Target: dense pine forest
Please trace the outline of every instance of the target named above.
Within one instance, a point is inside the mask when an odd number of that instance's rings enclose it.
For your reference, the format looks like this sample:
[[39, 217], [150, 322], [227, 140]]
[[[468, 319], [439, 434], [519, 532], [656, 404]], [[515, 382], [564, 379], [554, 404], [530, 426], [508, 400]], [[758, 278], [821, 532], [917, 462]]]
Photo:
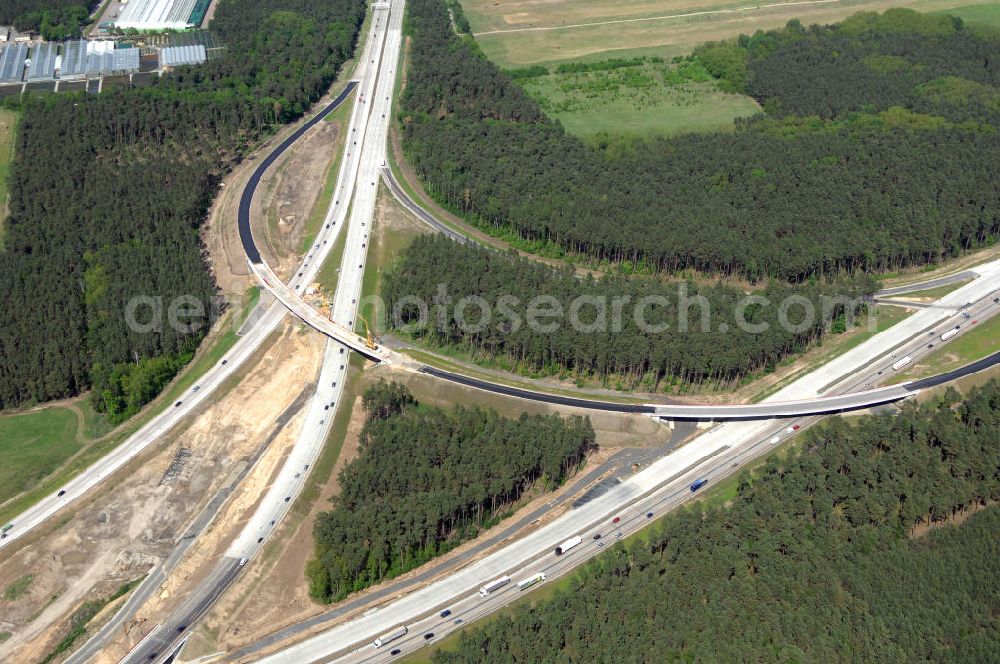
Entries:
[[[576, 278], [571, 272], [554, 270], [537, 262], [470, 245], [460, 245], [442, 236], [422, 236], [413, 241], [386, 276], [383, 289], [390, 325], [434, 345], [455, 345], [483, 358], [502, 359], [507, 366], [533, 372], [573, 372], [579, 375], [625, 378], [633, 388], [641, 383], [651, 390], [662, 389], [665, 383], [730, 385], [772, 367], [788, 355], [800, 352], [839, 324], [841, 329], [861, 311], [865, 297], [874, 291], [874, 282], [867, 278], [791, 286], [777, 281], [752, 295], [768, 299], [739, 308], [746, 294], [729, 285], [699, 286], [611, 276], [600, 280]], [[566, 315], [553, 330], [538, 331], [527, 324], [529, 304], [537, 296], [552, 296]], [[414, 327], [421, 311], [406, 299], [415, 296], [424, 303], [436, 302], [439, 284], [446, 285], [450, 301], [443, 316], [428, 310], [428, 326]], [[802, 325], [806, 315], [804, 306], [789, 307], [787, 320], [796, 327], [780, 324], [781, 303], [793, 295], [812, 304], [811, 324]], [[486, 321], [477, 306], [461, 307], [460, 300], [469, 294], [481, 297], [492, 310]], [[571, 325], [568, 316], [574, 300], [588, 297], [593, 304], [579, 308], [580, 326]], [[648, 303], [637, 319], [636, 308], [645, 298]], [[616, 318], [613, 299], [623, 303]], [[702, 296], [707, 309], [697, 303]], [[738, 325], [738, 314], [747, 325]]]
[[370, 388], [362, 397], [367, 418], [360, 435], [360, 455], [340, 472], [340, 494], [333, 498], [333, 510], [321, 514], [314, 525], [315, 555], [306, 569], [312, 596], [328, 602], [412, 569], [468, 539], [503, 516], [535, 482], [556, 487], [574, 470], [595, 442], [589, 419], [524, 414], [517, 420], [500, 417], [496, 412], [456, 407], [447, 410], [420, 405], [402, 384], [381, 382]]
[[961, 401], [953, 391], [939, 404], [905, 408], [902, 415], [869, 417], [855, 424], [833, 419], [787, 458], [772, 458], [750, 478], [744, 475], [731, 505], [705, 509], [698, 505], [669, 516], [647, 540], [618, 546], [593, 560], [554, 598], [500, 617], [462, 637], [456, 651], [435, 653], [434, 664], [537, 662], [597, 662], [619, 664], [685, 661], [933, 662], [994, 662], [1000, 649], [1000, 536], [1000, 507], [987, 507], [959, 525], [945, 522], [1000, 499], [1000, 382], [993, 381]]
[[923, 16], [906, 9], [859, 15], [839, 25], [804, 28], [794, 21], [784, 29], [702, 47], [696, 55], [729, 89], [753, 95], [770, 114], [737, 123], [733, 132], [623, 141], [610, 137], [594, 146], [564, 132], [509, 77], [479, 54], [471, 38], [454, 35], [442, 0], [413, 0], [409, 5], [412, 62], [403, 96], [404, 150], [431, 194], [446, 206], [487, 229], [516, 233], [525, 245], [555, 255], [570, 251], [595, 260], [665, 271], [689, 269], [756, 280], [774, 277], [793, 282], [854, 271], [874, 272], [938, 260], [994, 240], [1000, 225], [1000, 194], [994, 175], [1000, 168], [1000, 38], [975, 32], [951, 17]]
[[[326, 90], [353, 49], [366, 8], [361, 0], [223, 0], [211, 25], [230, 55], [159, 79], [152, 87], [106, 92], [98, 96], [66, 95], [24, 99], [10, 182], [10, 211], [5, 253], [0, 254], [0, 282], [5, 290], [4, 306], [0, 308], [0, 408], [71, 396], [94, 386], [94, 404], [120, 422], [153, 397], [189, 358], [206, 332], [215, 288], [198, 233], [223, 174], [275, 127], [304, 113]], [[159, 308], [163, 323], [151, 331], [135, 331], [127, 324], [128, 304], [138, 295], [153, 302], [133, 309], [138, 322], [151, 322]], [[178, 297], [191, 296], [205, 314], [179, 317], [177, 326], [170, 323], [171, 305], [188, 306]]]

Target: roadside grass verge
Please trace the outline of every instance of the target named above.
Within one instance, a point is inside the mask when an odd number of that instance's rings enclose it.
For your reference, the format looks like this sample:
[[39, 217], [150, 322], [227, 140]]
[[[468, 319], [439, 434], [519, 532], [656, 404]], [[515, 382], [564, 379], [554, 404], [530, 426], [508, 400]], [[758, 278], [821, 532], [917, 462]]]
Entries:
[[335, 155], [328, 169], [324, 186], [312, 207], [304, 228], [301, 249], [302, 254], [308, 253], [323, 224], [332, 199], [344, 153], [346, 138], [345, 134], [353, 107], [355, 98], [353, 94], [340, 107], [324, 118], [326, 122], [337, 123], [339, 131], [334, 149]]
[[[317, 274], [316, 280], [323, 289], [326, 295], [332, 298], [335, 294], [346, 244], [347, 229], [342, 229], [338, 235], [334, 245]], [[348, 219], [352, 211], [350, 205], [347, 211], [347, 217]]]
[[[934, 351], [910, 368], [894, 376], [889, 382], [893, 384], [925, 377], [949, 371], [983, 358], [992, 353], [1000, 350], [1000, 315], [995, 315], [987, 320], [977, 323], [974, 328], [947, 342], [939, 345]], [[933, 343], [940, 343], [940, 337], [936, 334]], [[963, 325], [968, 326], [972, 322], [966, 321]]]
[[87, 628], [90, 621], [100, 613], [104, 607], [127, 594], [141, 582], [145, 575], [130, 582], [123, 583], [114, 593], [103, 599], [87, 601], [71, 615], [69, 620], [70, 631], [40, 662], [40, 664], [48, 664], [54, 661], [70, 649], [79, 638], [87, 633]]
[[[473, 237], [472, 231], [476, 229], [470, 225], [466, 226], [453, 223], [445, 214], [441, 214], [442, 208], [435, 202], [417, 192], [403, 174], [396, 158], [395, 151], [390, 148], [387, 155], [387, 164], [396, 181], [403, 190], [413, 201], [426, 210], [442, 224], [467, 238]], [[480, 244], [497, 248], [503, 248], [500, 244], [483, 241], [477, 237], [475, 241]], [[392, 193], [388, 192], [388, 196], [392, 197]], [[489, 235], [484, 238], [493, 239]], [[412, 214], [407, 210], [405, 214]]]
[[970, 278], [961, 281], [929, 289], [905, 293], [891, 297], [895, 299], [909, 299], [926, 300], [930, 301], [939, 299], [952, 292], [970, 283], [974, 279]]
[[[839, 335], [830, 335], [819, 349], [818, 355], [810, 357], [808, 362], [799, 369], [757, 393], [750, 399], [750, 403], [758, 403], [782, 389], [789, 384], [809, 373], [817, 366], [827, 363], [860, 345], [874, 336], [890, 328], [910, 316], [912, 312], [902, 306], [878, 305], [874, 330], [868, 329], [868, 317], [859, 319], [859, 324], [854, 331]], [[790, 363], [802, 356], [798, 356], [784, 360]]]
[[554, 386], [544, 386], [517, 380], [517, 375], [501, 376], [471, 367], [465, 364], [453, 361], [447, 355], [443, 356], [425, 349], [408, 347], [400, 349], [400, 352], [420, 362], [439, 369], [486, 380], [506, 386], [555, 395], [627, 404], [634, 403], [646, 403], [643, 399], [634, 396], [599, 393], [590, 393], [581, 389], [561, 388]]
[[[647, 389], [645, 396], [633, 396], [620, 381], [612, 377], [602, 384], [588, 377], [574, 377], [571, 371], [550, 374], [522, 372], [502, 361], [473, 357], [461, 349], [446, 347], [428, 347], [418, 340], [406, 339], [407, 345], [398, 349], [402, 353], [429, 366], [513, 387], [557, 395], [622, 403], [646, 403], [656, 398], [681, 394], [688, 397], [707, 396], [724, 393], [732, 395], [732, 390], [702, 389], [686, 389], [676, 392], [664, 391], [653, 393]], [[908, 317], [911, 312], [901, 307], [891, 306], [879, 306], [874, 330], [868, 330], [868, 317], [859, 317], [857, 327], [844, 333], [827, 335], [823, 342], [802, 353], [785, 358], [774, 370], [779, 371], [798, 362], [801, 366], [771, 385], [750, 394], [749, 403], [756, 403], [775, 393], [790, 383], [813, 370], [815, 366], [828, 362], [856, 347], [873, 336], [888, 329]], [[547, 378], [565, 380], [576, 378], [576, 388], [532, 384], [526, 379], [542, 379]], [[749, 376], [739, 387], [738, 398], [754, 389], [754, 384], [774, 371]], [[615, 393], [599, 392], [598, 389], [615, 390]], [[638, 389], [650, 386], [643, 383]]]
[[[355, 330], [360, 334], [365, 335], [365, 326], [362, 317], [371, 325], [373, 334], [385, 329], [384, 320], [385, 312], [378, 309], [376, 296], [380, 294], [385, 272], [392, 262], [424, 230], [415, 228], [399, 228], [384, 217], [377, 221], [369, 234], [367, 251], [366, 266], [363, 276], [358, 319], [355, 323]], [[397, 206], [396, 201], [384, 183], [380, 182], [376, 206], [376, 210], [389, 205]], [[400, 214], [409, 214], [400, 207]]]

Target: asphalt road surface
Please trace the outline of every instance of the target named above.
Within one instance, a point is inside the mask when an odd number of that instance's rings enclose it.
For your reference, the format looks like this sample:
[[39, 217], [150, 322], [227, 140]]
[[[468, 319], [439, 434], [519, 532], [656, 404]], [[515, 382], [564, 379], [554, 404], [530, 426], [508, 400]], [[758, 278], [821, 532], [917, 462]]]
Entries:
[[931, 289], [963, 281], [977, 277], [979, 275], [973, 270], [968, 270], [954, 274], [925, 281], [894, 287], [886, 288], [881, 290], [876, 293], [876, 297], [880, 298]]

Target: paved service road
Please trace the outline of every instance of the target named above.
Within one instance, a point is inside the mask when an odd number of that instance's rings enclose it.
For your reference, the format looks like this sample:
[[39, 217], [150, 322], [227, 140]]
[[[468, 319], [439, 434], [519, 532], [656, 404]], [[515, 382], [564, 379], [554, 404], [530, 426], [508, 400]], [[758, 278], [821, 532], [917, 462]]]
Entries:
[[883, 298], [901, 294], [914, 292], [931, 289], [964, 281], [975, 278], [980, 275], [974, 270], [968, 270], [954, 274], [932, 279], [926, 281], [920, 282], [882, 289], [875, 294], [876, 298]]
[[395, 178], [390, 168], [387, 166], [381, 169], [382, 178], [395, 198], [407, 209], [419, 219], [440, 233], [461, 244], [469, 243], [469, 239], [438, 219], [414, 201], [403, 189]]

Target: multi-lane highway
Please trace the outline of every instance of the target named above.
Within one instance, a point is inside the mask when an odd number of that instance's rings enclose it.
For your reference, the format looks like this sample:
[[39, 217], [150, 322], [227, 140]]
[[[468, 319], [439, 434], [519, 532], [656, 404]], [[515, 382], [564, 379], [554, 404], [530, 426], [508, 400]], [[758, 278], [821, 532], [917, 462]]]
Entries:
[[[252, 267], [284, 304], [292, 297], [308, 309], [300, 316], [308, 323], [318, 320], [320, 328], [327, 322], [337, 325], [326, 346], [318, 383], [295, 442], [283, 464], [243, 529], [204, 581], [190, 591], [169, 617], [125, 658], [126, 662], [155, 662], [167, 659], [181, 646], [191, 627], [206, 613], [277, 528], [301, 489], [327, 437], [342, 394], [351, 347], [371, 359], [384, 361], [385, 356], [367, 347], [360, 336], [351, 333], [357, 312], [376, 197], [375, 180], [380, 163], [378, 145], [385, 146], [389, 99], [392, 89], [399, 46], [401, 17], [390, 17], [388, 4], [373, 4], [371, 27], [358, 72], [357, 101], [348, 126], [348, 142], [324, 228], [336, 232], [343, 228], [346, 235], [337, 288], [331, 308], [331, 320], [326, 320], [294, 294], [311, 281], [333, 244], [318, 240], [307, 256], [306, 265], [291, 279], [291, 287], [285, 286], [263, 261], [253, 242], [248, 221], [239, 225]], [[241, 209], [248, 216], [258, 177], [248, 186]], [[347, 345], [337, 340], [345, 337], [354, 343]], [[278, 149], [285, 150], [291, 143], [285, 143]], [[265, 167], [276, 161], [270, 157]]]
[[[728, 422], [709, 431], [691, 443], [658, 460], [604, 494], [568, 512], [501, 549], [372, 612], [359, 616], [263, 659], [267, 662], [314, 662], [340, 655], [344, 661], [387, 661], [393, 657], [392, 650], [405, 644], [410, 649], [440, 636], [455, 627], [452, 616], [442, 620], [438, 612], [449, 606], [467, 612], [468, 619], [491, 611], [516, 592], [511, 587], [483, 598], [475, 590], [492, 579], [508, 574], [516, 580], [542, 570], [554, 577], [562, 567], [597, 552], [599, 540], [591, 539], [554, 563], [553, 547], [577, 534], [590, 539], [617, 518], [638, 528], [651, 511], [654, 516], [692, 496], [688, 487], [695, 479], [706, 478], [712, 483], [819, 418], [814, 416], [778, 423], [773, 420]], [[838, 395], [864, 388], [887, 379], [894, 372], [890, 367], [908, 354], [915, 359], [946, 331], [958, 324], [960, 333], [972, 327], [974, 321], [996, 313], [995, 295], [1000, 269], [1000, 261], [977, 268], [981, 277], [943, 298], [941, 308], [920, 311], [905, 321], [877, 335], [828, 364], [795, 381], [766, 400], [770, 405], [791, 401], [803, 395]], [[376, 637], [400, 625], [413, 626], [409, 633], [384, 650], [369, 645]]]
[[[269, 269], [253, 242], [249, 221], [255, 189], [266, 169], [293, 143], [355, 90], [353, 81], [333, 103], [291, 135], [256, 168], [238, 209], [241, 237], [253, 272], [279, 300], [223, 359], [169, 409], [149, 422], [125, 443], [48, 498], [21, 515], [0, 546], [8, 546], [136, 456], [200, 404], [249, 357], [279, 323], [287, 308], [329, 337], [318, 386], [291, 454], [243, 531], [209, 577], [158, 631], [127, 658], [131, 661], [162, 660], [238, 574], [243, 563], [257, 552], [295, 498], [328, 432], [343, 383], [348, 347], [376, 361], [390, 361], [391, 351], [371, 348], [354, 330], [378, 182], [385, 174], [385, 146], [400, 43], [403, 0], [373, 4], [372, 28], [356, 72], [358, 97], [350, 121], [346, 147], [329, 212], [314, 244], [287, 286]], [[513, 544], [374, 613], [349, 622], [273, 657], [275, 661], [311, 661], [345, 651], [395, 624], [411, 622], [415, 629], [398, 643], [423, 642], [424, 625], [436, 624], [434, 640], [455, 625], [454, 618], [444, 621], [433, 618], [438, 607], [455, 605], [454, 616], [476, 617], [515, 596], [512, 585], [483, 599], [473, 591], [486, 580], [515, 569], [520, 576], [542, 570], [552, 579], [578, 559], [597, 551], [602, 540], [589, 540], [553, 563], [548, 550], [571, 533], [599, 533], [613, 513], [622, 517], [604, 536], [641, 527], [649, 510], [657, 514], [689, 497], [686, 486], [693, 477], [719, 478], [790, 434], [795, 424], [760, 421], [734, 423], [719, 427], [598, 497]], [[993, 315], [996, 305], [990, 297], [996, 288], [1000, 264], [992, 264], [920, 285], [922, 289], [980, 276], [941, 300], [938, 307], [928, 308], [793, 384], [762, 404], [722, 406], [629, 405], [542, 395], [422, 367], [417, 369], [443, 378], [471, 380], [478, 387], [519, 397], [613, 411], [642, 412], [665, 418], [736, 418], [813, 415], [870, 406], [910, 396], [914, 390], [948, 380], [949, 376], [887, 388], [871, 387], [885, 379], [895, 358], [908, 356], [918, 359], [941, 333], [958, 325], [961, 333], [970, 328], [972, 318]], [[298, 295], [315, 275], [346, 225], [345, 250], [331, 320], [305, 304]], [[387, 651], [373, 653], [366, 648], [350, 656], [355, 661], [386, 657]], [[885, 290], [883, 296], [915, 290], [911, 286]], [[461, 238], [438, 221], [437, 230]]]
[[249, 358], [277, 326], [286, 313], [283, 307], [277, 305], [270, 308], [252, 329], [234, 345], [232, 349], [193, 386], [171, 406], [153, 418], [123, 443], [62, 486], [57, 492], [43, 499], [12, 520], [14, 526], [0, 542], [0, 549], [10, 546], [61, 510], [77, 501], [92, 489], [140, 454], [203, 403]]

